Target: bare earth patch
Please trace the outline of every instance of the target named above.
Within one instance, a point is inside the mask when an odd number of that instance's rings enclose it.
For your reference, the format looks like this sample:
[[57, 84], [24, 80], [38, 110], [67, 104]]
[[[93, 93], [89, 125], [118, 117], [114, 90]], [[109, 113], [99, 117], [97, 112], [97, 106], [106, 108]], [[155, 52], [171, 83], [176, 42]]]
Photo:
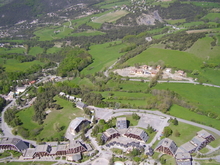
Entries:
[[199, 33], [212, 31], [212, 29], [203, 29], [199, 30], [193, 30], [185, 31], [189, 34], [194, 33]]

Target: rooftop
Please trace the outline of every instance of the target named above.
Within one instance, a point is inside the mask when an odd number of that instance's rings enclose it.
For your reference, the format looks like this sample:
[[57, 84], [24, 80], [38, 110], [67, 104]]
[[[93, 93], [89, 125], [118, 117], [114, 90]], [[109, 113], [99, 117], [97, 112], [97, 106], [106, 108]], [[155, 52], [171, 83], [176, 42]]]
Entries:
[[82, 117], [79, 117], [75, 118], [75, 119], [71, 121], [70, 126], [71, 129], [75, 129], [80, 125], [82, 121], [86, 120], [86, 119]]
[[178, 153], [179, 149], [182, 149], [184, 152], [189, 152], [195, 149], [197, 147], [195, 146], [189, 142], [188, 142], [186, 143], [185, 143], [179, 147], [179, 148], [177, 151]]
[[130, 127], [127, 131], [126, 134], [134, 134], [140, 136], [141, 134], [144, 130], [134, 127]]
[[197, 132], [197, 136], [204, 138], [206, 138], [210, 136], [211, 135], [213, 135], [208, 132], [204, 130], [200, 130], [202, 131]]
[[110, 128], [108, 129], [104, 132], [106, 136], [110, 136], [116, 133], [118, 133], [114, 128]]

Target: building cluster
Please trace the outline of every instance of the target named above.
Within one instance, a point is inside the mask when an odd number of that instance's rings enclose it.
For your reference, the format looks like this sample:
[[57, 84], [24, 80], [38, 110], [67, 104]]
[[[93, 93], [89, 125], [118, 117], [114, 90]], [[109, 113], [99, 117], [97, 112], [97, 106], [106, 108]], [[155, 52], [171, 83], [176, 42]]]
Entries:
[[140, 75], [149, 75], [154, 76], [160, 71], [161, 67], [160, 65], [157, 65], [156, 68], [151, 67], [153, 66], [144, 65], [142, 67], [141, 65], [139, 69], [134, 68], [136, 69], [131, 69], [130, 74], [133, 75], [137, 74]]
[[210, 142], [215, 140], [215, 137], [211, 134], [204, 130], [200, 130], [202, 131], [197, 132], [197, 135], [193, 137], [194, 138], [190, 141], [184, 144], [179, 147], [175, 144], [175, 142], [170, 139], [167, 138], [163, 139], [160, 141], [155, 149], [156, 151], [164, 153], [169, 155], [175, 157], [177, 165], [191, 165], [192, 163], [192, 159], [190, 154], [199, 150], [200, 150], [206, 146]]
[[22, 153], [23, 159], [26, 160], [30, 160], [35, 158], [48, 157], [63, 156], [63, 155], [67, 156], [68, 159], [73, 161], [77, 161], [82, 158], [81, 157], [81, 153], [91, 151], [92, 147], [88, 144], [84, 144], [79, 141], [71, 140], [73, 141], [59, 143], [57, 142], [47, 142], [46, 144], [42, 144], [38, 145], [34, 148], [29, 148], [29, 143], [23, 141], [17, 138], [3, 138], [0, 143], [0, 149], [3, 150], [13, 150]]
[[67, 133], [72, 135], [76, 135], [82, 128], [90, 124], [90, 122], [86, 119], [82, 117], [78, 117], [73, 120], [71, 122], [67, 130]]
[[146, 146], [145, 143], [148, 139], [149, 138], [147, 134], [144, 130], [134, 127], [130, 127], [128, 128], [126, 117], [120, 117], [122, 118], [117, 118], [116, 125], [117, 128], [110, 128], [108, 129], [102, 134], [101, 139], [105, 142], [107, 147], [117, 147], [122, 148], [128, 151], [134, 149], [132, 148], [136, 148], [140, 150], [143, 149], [144, 151]]

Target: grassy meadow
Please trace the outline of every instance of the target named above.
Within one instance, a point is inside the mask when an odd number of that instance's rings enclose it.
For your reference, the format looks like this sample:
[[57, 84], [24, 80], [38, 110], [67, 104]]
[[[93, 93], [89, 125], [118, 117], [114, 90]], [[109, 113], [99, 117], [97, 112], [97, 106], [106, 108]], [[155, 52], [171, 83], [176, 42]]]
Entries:
[[[203, 17], [203, 19], [207, 19], [211, 21], [215, 21], [216, 19], [220, 18], [220, 13], [208, 13], [207, 15]], [[220, 5], [219, 4], [219, 6], [220, 6]]]
[[176, 20], [169, 19], [165, 19], [165, 21], [169, 24], [175, 25], [175, 24], [179, 23], [183, 23], [187, 20], [185, 19], [174, 19]]
[[5, 48], [0, 48], [0, 54], [6, 54], [15, 53], [24, 54], [25, 50], [24, 48], [9, 48], [11, 49]]
[[162, 60], [165, 64], [165, 65], [179, 68], [180, 69], [188, 69], [190, 70], [199, 69], [201, 64], [203, 62], [192, 54], [191, 53], [183, 52], [175, 50], [171, 50], [155, 48], [150, 48], [138, 55], [133, 58], [129, 59], [126, 63], [131, 66], [133, 66], [137, 63], [141, 65], [148, 64], [151, 62], [157, 62], [160, 60]]
[[113, 22], [122, 17], [128, 14], [128, 12], [123, 10], [118, 10], [120, 11], [111, 12], [96, 18], [96, 19], [93, 20], [93, 22], [97, 23], [112, 22]]
[[[112, 65], [123, 53], [119, 53], [120, 49], [126, 46], [125, 44], [121, 43], [121, 41], [116, 41], [114, 42], [106, 43], [102, 44], [94, 45], [91, 46], [89, 52], [92, 56], [94, 60], [92, 64], [91, 64], [82, 71], [82, 74], [93, 74], [97, 72], [102, 71], [106, 68]], [[115, 44], [116, 42], [116, 46]], [[110, 46], [111, 45], [113, 46]]]
[[[50, 139], [51, 137], [56, 138], [57, 138], [64, 135], [68, 126], [71, 121], [72, 120], [76, 118], [76, 117], [85, 116], [84, 111], [81, 110], [77, 108], [73, 108], [72, 103], [68, 101], [57, 96], [56, 95], [53, 99], [57, 101], [55, 103], [60, 105], [63, 108], [59, 110], [50, 110], [53, 111], [49, 113], [46, 118], [43, 124], [43, 129], [37, 137], [38, 137], [41, 139], [51, 140]], [[22, 126], [30, 131], [30, 133], [33, 128], [39, 128], [42, 126], [31, 120], [32, 116], [34, 115], [34, 111], [33, 107], [31, 107], [27, 109], [21, 111], [17, 114], [21, 120], [23, 124]], [[63, 128], [63, 130], [59, 132], [56, 132], [53, 127], [53, 126], [55, 122], [58, 122]], [[30, 137], [33, 138], [35, 137]]]
[[37, 47], [31, 47], [29, 53], [27, 54], [32, 55], [34, 55], [35, 57], [35, 55], [43, 53], [43, 48], [39, 47], [35, 46]]
[[0, 64], [1, 64], [5, 67], [7, 72], [22, 71], [28, 70], [31, 66], [37, 64], [41, 65], [45, 64], [41, 62], [36, 60], [31, 62], [25, 62], [21, 63], [17, 60], [13, 59], [9, 59], [5, 61], [5, 59], [1, 58], [0, 59]]

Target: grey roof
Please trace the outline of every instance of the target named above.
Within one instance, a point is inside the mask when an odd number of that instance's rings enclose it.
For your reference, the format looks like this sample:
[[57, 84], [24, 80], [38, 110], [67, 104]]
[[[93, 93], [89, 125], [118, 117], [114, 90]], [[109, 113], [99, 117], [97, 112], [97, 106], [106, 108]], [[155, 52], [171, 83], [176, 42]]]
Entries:
[[181, 152], [183, 153], [178, 152], [177, 154], [176, 152], [176, 157], [174, 158], [182, 160], [187, 159], [191, 159], [191, 155], [189, 153], [183, 152], [185, 153]]
[[177, 165], [192, 165], [192, 162], [190, 161], [176, 161]]
[[127, 128], [127, 122], [126, 117], [120, 117], [122, 118], [117, 118], [117, 120], [116, 125], [118, 129], [123, 129]]
[[45, 144], [41, 145], [37, 145], [36, 148], [36, 152], [50, 152], [51, 150], [49, 145]]
[[129, 128], [126, 133], [127, 134], [133, 134], [139, 136], [140, 136], [140, 137], [143, 141], [147, 141], [148, 137], [147, 133], [143, 130], [135, 127], [129, 127]]
[[70, 126], [70, 128], [75, 130], [85, 119], [86, 121], [86, 119], [82, 117], [79, 117], [75, 118], [75, 119], [71, 121]]
[[[197, 147], [190, 143], [191, 142], [186, 142], [188, 143], [185, 143], [179, 147], [177, 152], [182, 152], [182, 151], [185, 152], [191, 152], [191, 151], [196, 149]], [[180, 149], [181, 151], [179, 151]]]
[[17, 147], [17, 149], [21, 151], [27, 149], [28, 147], [28, 145], [23, 141], [17, 138], [3, 138], [0, 143], [0, 145], [13, 145]]
[[174, 141], [168, 138], [164, 138], [166, 139], [162, 139], [158, 144], [156, 148], [160, 147], [158, 146], [163, 146], [164, 147], [169, 148], [172, 153], [175, 154], [176, 151], [178, 147], [176, 145]]
[[204, 142], [207, 140], [203, 138], [198, 136], [197, 136], [193, 137], [193, 138], [190, 142], [194, 145], [198, 147], [199, 146]]
[[197, 132], [197, 136], [204, 138], [206, 138], [210, 136], [210, 135], [214, 136], [208, 132], [204, 130], [200, 130], [202, 131]]
[[73, 140], [74, 141], [70, 141], [69, 146], [69, 148], [76, 148], [82, 146], [84, 147], [79, 141]]
[[24, 152], [24, 156], [22, 157], [27, 158], [33, 158], [33, 156], [35, 152], [35, 148], [29, 148]]
[[107, 137], [109, 137], [114, 134], [118, 133], [114, 128], [111, 128], [107, 129], [104, 133]]
[[65, 145], [61, 144], [59, 145], [57, 145], [57, 149], [55, 150], [60, 151], [65, 151], [67, 149], [67, 145], [63, 144]]
[[81, 159], [82, 157], [81, 158], [81, 153], [76, 153], [72, 155], [72, 159], [73, 161], [77, 161]]

